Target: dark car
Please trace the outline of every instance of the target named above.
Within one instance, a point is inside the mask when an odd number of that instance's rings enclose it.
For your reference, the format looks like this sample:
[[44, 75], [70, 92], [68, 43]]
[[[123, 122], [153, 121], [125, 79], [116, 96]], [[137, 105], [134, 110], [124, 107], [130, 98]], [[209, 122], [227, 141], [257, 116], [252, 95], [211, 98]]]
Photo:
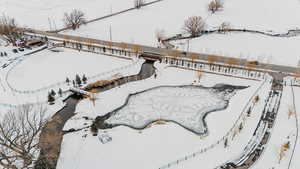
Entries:
[[24, 51], [24, 48], [18, 48], [19, 51]]
[[18, 53], [18, 50], [16, 49], [11, 50], [15, 53]]

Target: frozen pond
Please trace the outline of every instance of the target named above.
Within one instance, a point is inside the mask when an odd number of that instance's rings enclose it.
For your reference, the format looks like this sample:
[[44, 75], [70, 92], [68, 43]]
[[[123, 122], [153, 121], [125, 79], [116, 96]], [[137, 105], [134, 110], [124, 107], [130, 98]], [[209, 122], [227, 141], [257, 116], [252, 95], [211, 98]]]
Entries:
[[241, 86], [234, 86], [219, 84], [211, 88], [199, 86], [163, 86], [150, 89], [130, 95], [123, 106], [109, 113], [103, 118], [105, 126], [109, 128], [122, 125], [137, 129], [144, 129], [150, 124], [159, 120], [170, 122], [173, 122], [198, 135], [205, 135], [209, 133], [205, 122], [205, 118], [208, 113], [226, 109], [230, 99], [238, 90], [246, 88]]

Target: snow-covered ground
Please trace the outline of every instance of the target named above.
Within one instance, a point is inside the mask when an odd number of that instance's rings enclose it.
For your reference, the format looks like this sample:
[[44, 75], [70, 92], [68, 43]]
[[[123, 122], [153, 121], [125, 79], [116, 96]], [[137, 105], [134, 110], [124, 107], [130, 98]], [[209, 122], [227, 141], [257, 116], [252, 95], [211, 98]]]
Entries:
[[69, 49], [59, 49], [60, 52], [53, 52], [46, 49], [30, 55], [24, 56], [24, 54], [35, 50], [37, 49], [30, 50], [26, 50], [17, 54], [11, 52], [12, 47], [4, 47], [2, 46], [0, 50], [7, 51], [8, 57], [0, 57], [1, 67], [1, 89], [2, 93], [0, 99], [0, 104], [13, 105], [28, 103], [42, 102], [46, 101], [48, 92], [52, 89], [57, 92], [60, 87], [64, 91], [70, 89], [66, 82], [66, 77], [70, 78], [71, 84], [74, 79], [76, 74], [82, 76], [84, 73], [88, 79], [88, 82], [93, 82], [99, 80], [107, 80], [118, 74], [118, 75], [137, 74], [143, 61], [144, 60], [132, 60], [122, 59], [115, 57], [85, 52], [80, 52]]
[[62, 52], [54, 52], [47, 50], [42, 51], [38, 53], [31, 55], [20, 64], [15, 67], [10, 73], [8, 78], [8, 82], [15, 88], [21, 90], [32, 90], [41, 88], [57, 82], [64, 82], [67, 76], [70, 79], [75, 79], [75, 75], [77, 74], [81, 76], [84, 74], [88, 77], [99, 73], [108, 71], [131, 63], [131, 60], [121, 59], [103, 55], [86, 52], [79, 52], [75, 50], [69, 49], [62, 49], [61, 48]]
[[[211, 15], [207, 10], [207, 5], [210, 0], [199, 1], [193, 0], [183, 1], [166, 0], [141, 9], [133, 11], [84, 26], [75, 31], [67, 31], [65, 33], [87, 37], [93, 37], [106, 40], [110, 40], [109, 31], [111, 26], [113, 41], [137, 43], [156, 46], [157, 42], [155, 36], [155, 32], [159, 30], [164, 30], [167, 36], [174, 35], [183, 32], [182, 28], [185, 19], [191, 16], [202, 16], [207, 23], [207, 28], [216, 28], [224, 21], [229, 22], [232, 28], [249, 29], [265, 31], [271, 31], [279, 33], [285, 33], [290, 29], [295, 29], [300, 26], [299, 19], [300, 3], [296, 0], [278, 1], [266, 0], [251, 0], [240, 2], [238, 0], [224, 1], [224, 10]], [[209, 35], [190, 41], [191, 51], [219, 54], [234, 57], [247, 57], [265, 62], [296, 66], [300, 58], [296, 53], [299, 37], [293, 38], [287, 38], [267, 37], [262, 35], [234, 33], [236, 34], [216, 35]], [[179, 45], [179, 48], [186, 50], [186, 46]]]
[[1, 16], [2, 12], [8, 16], [16, 18], [17, 22], [22, 26], [44, 30], [57, 29], [64, 27], [62, 20], [65, 12], [70, 12], [74, 9], [78, 9], [83, 11], [86, 15], [87, 19], [92, 19], [106, 15], [112, 12], [116, 12], [122, 10], [133, 7], [133, 1], [129, 0], [121, 0], [123, 1], [115, 0], [91, 0], [87, 1], [77, 0], [63, 0], [65, 1], [57, 0], [45, 0], [41, 1], [37, 0], [28, 0], [24, 1], [16, 0], [1, 0], [0, 4]]
[[[263, 82], [244, 80], [210, 74], [204, 74], [200, 84], [206, 86], [213, 86], [218, 83], [222, 83], [234, 85], [249, 86], [249, 88], [238, 91], [232, 98], [227, 109], [214, 113], [208, 115], [206, 119], [209, 132], [209, 136], [202, 138], [192, 133], [173, 123], [168, 123], [164, 125], [155, 125], [150, 128], [140, 131], [121, 126], [107, 131], [108, 135], [112, 136], [112, 142], [103, 145], [98, 138], [91, 135], [89, 130], [68, 134], [64, 136], [61, 155], [58, 164], [58, 168], [83, 168], [100, 165], [100, 164], [105, 168], [110, 168], [114, 169], [121, 168], [158, 168], [177, 159], [203, 148], [207, 147], [221, 139], [231, 128], [241, 113], [245, 111], [249, 100], [256, 95], [256, 90], [262, 86], [259, 92], [261, 100], [255, 107], [251, 116], [246, 118], [244, 123], [246, 128], [231, 141], [231, 134], [228, 139], [230, 147], [224, 150], [222, 142], [214, 148], [203, 155], [199, 156], [191, 161], [178, 165], [179, 168], [190, 166], [187, 168], [194, 168], [201, 165], [202, 159], [207, 163], [209, 158], [221, 157], [209, 165], [213, 168], [235, 156], [239, 155], [247, 142], [251, 137], [260, 117], [265, 98], [270, 88], [269, 82], [262, 85]], [[83, 120], [83, 116], [94, 118], [98, 115], [102, 115], [122, 105], [129, 94], [138, 92], [152, 87], [164, 85], [183, 85], [192, 84], [196, 77], [196, 72], [185, 70], [179, 70], [175, 68], [165, 68], [161, 65], [157, 64], [159, 72], [156, 79], [152, 78], [143, 81], [133, 82], [111, 90], [98, 94], [95, 106], [91, 101], [87, 100], [80, 102], [76, 110], [77, 114], [72, 119], [68, 121], [64, 128], [66, 130], [72, 128], [80, 128], [92, 123], [88, 120]], [[218, 152], [224, 154], [224, 156], [219, 156]]]
[[[290, 109], [294, 109], [293, 106], [293, 96], [291, 86], [285, 86], [283, 90], [283, 94], [282, 96], [281, 103], [272, 133], [269, 141], [265, 148], [265, 150], [258, 161], [254, 165], [253, 169], [269, 168], [280, 169], [288, 169], [291, 156], [294, 146], [296, 139], [296, 124], [295, 115], [292, 115], [289, 117], [288, 113]], [[290, 142], [290, 148], [285, 154], [281, 161], [279, 157], [280, 151], [282, 146], [288, 142]], [[292, 162], [291, 169], [295, 169], [299, 168], [299, 164], [296, 159], [297, 159], [297, 155], [295, 154]]]
[[[209, 133], [207, 137], [200, 137], [173, 123], [156, 125], [141, 131], [122, 126], [106, 131], [108, 135], [112, 137], [112, 142], [103, 145], [98, 137], [93, 137], [88, 129], [65, 135], [57, 168], [61, 169], [68, 168], [80, 169], [100, 167], [112, 169], [127, 168], [134, 169], [147, 168], [151, 169], [160, 167], [203, 149], [213, 145], [213, 148], [193, 158], [172, 167], [173, 168], [195, 169], [200, 167], [213, 168], [240, 155], [250, 139], [257, 125], [270, 87], [269, 83], [254, 81], [204, 73], [200, 84], [209, 87], [219, 83], [244, 86], [250, 86], [249, 88], [239, 91], [231, 98], [228, 108], [217, 113], [210, 114], [206, 117]], [[229, 22], [232, 28], [242, 28], [278, 33], [285, 33], [290, 29], [300, 28], [300, 0], [224, 0], [224, 9], [211, 15], [207, 10], [207, 6], [210, 0], [165, 0], [155, 4], [102, 20], [86, 25], [75, 31], [66, 31], [62, 33], [109, 40], [111, 31], [113, 41], [136, 43], [145, 45], [158, 46], [155, 35], [157, 31], [164, 30], [166, 36], [172, 36], [182, 32], [184, 20], [191, 16], [202, 16], [207, 24], [207, 29], [215, 29], [223, 22]], [[101, 79], [108, 78], [121, 72], [125, 75], [136, 73], [142, 62], [136, 61], [137, 66], [125, 72], [119, 68], [136, 62], [101, 55], [75, 51], [66, 49], [62, 52], [56, 53], [46, 50], [29, 56], [23, 57], [24, 52], [13, 54], [11, 46], [4, 47], [5, 43], [0, 38], [0, 52], [7, 51], [8, 57], [0, 57], [0, 99], [1, 113], [10, 109], [9, 105], [23, 104], [27, 102], [39, 102], [46, 99], [48, 89], [38, 94], [18, 93], [10, 90], [9, 85], [17, 90], [24, 91], [33, 91], [60, 82], [64, 82], [66, 77], [73, 79], [76, 74], [90, 76], [96, 75], [102, 72], [110, 72], [107, 77], [96, 77]], [[298, 65], [300, 37], [270, 37], [262, 35], [246, 33], [228, 33], [203, 36], [189, 41], [189, 47], [191, 51], [234, 57], [240, 57], [270, 63], [294, 66]], [[93, 19], [118, 11], [133, 7], [133, 0], [91, 0], [87, 1], [75, 0], [28, 0], [24, 1], [16, 0], [0, 0], [0, 11], [9, 16], [15, 17], [20, 26], [45, 30], [56, 29], [63, 27], [62, 19], [65, 12], [69, 12], [73, 9], [79, 9], [85, 12], [88, 19]], [[84, 120], [83, 115], [92, 119], [98, 116], [103, 115], [123, 105], [128, 95], [158, 86], [167, 85], [177, 86], [194, 84], [198, 74], [192, 71], [167, 68], [160, 64], [156, 64], [158, 71], [157, 77], [128, 84], [97, 94], [95, 104], [87, 99], [80, 102], [76, 110], [77, 114], [65, 125], [64, 129], [81, 128], [91, 124], [92, 120]], [[254, 169], [286, 169], [295, 143], [295, 116], [288, 117], [287, 112], [292, 104], [292, 94], [290, 86], [286, 86], [284, 90], [281, 105], [271, 138], [261, 158], [255, 164]], [[232, 132], [227, 135], [229, 147], [225, 149], [221, 138], [231, 130], [234, 123], [239, 124], [243, 121], [243, 130], [233, 138]], [[254, 108], [250, 117], [239, 116], [247, 110], [250, 99], [259, 93], [260, 100]], [[279, 164], [278, 160], [280, 145], [290, 140], [291, 148]], [[298, 138], [293, 161], [290, 169], [300, 169], [300, 164], [297, 159], [300, 155], [300, 142]], [[55, 105], [49, 107], [49, 117], [64, 105], [59, 98]], [[299, 116], [300, 108], [297, 102], [300, 98], [300, 89], [295, 86], [295, 93], [296, 111]], [[187, 41], [176, 42], [177, 48], [187, 50]], [[21, 63], [11, 69], [17, 62]], [[221, 144], [213, 144], [219, 141]]]
[[[256, 60], [260, 62], [276, 64], [280, 65], [297, 66], [300, 60], [300, 56], [298, 54], [300, 51], [300, 49], [297, 47], [300, 41], [300, 36], [294, 37], [271, 37], [262, 35], [247, 33], [228, 33], [224, 34], [217, 34], [204, 36], [191, 40], [189, 46], [190, 50], [196, 52], [212, 54], [240, 58], [244, 58], [250, 60]], [[186, 50], [187, 48], [187, 41], [185, 40], [183, 41], [178, 41], [175, 43], [179, 49]]]
[[[201, 1], [193, 0], [182, 1], [178, 0], [165, 0], [146, 7], [102, 20], [86, 25], [75, 31], [70, 30], [63, 33], [87, 37], [91, 37], [106, 40], [110, 40], [110, 30], [112, 30], [112, 37], [113, 41], [137, 43], [146, 45], [157, 46], [155, 34], [158, 30], [164, 30], [167, 37], [183, 32], [182, 28], [185, 19], [191, 16], [201, 16], [205, 19], [208, 29], [212, 28], [216, 28], [224, 21], [229, 22], [232, 28], [249, 29], [265, 31], [271, 31], [279, 33], [285, 33], [290, 29], [295, 29], [300, 27], [300, 17], [299, 13], [300, 9], [300, 4], [298, 0], [278, 0], [274, 1], [270, 0], [249, 0], [241, 2], [237, 0], [225, 1], [223, 10], [212, 14], [208, 12], [207, 7], [209, 0], [205, 0]], [[191, 50], [198, 52], [215, 53], [227, 56], [240, 57], [240, 56], [261, 61], [296, 66], [300, 58], [297, 54], [297, 45], [299, 41], [299, 37], [293, 38], [284, 38], [268, 37], [261, 35], [238, 33], [240, 34], [212, 35], [204, 36], [191, 41]], [[111, 13], [111, 6], [113, 12], [128, 8], [133, 6], [133, 0], [104, 0], [100, 2], [94, 0], [86, 2], [69, 0], [62, 2], [58, 0], [42, 2], [32, 0], [24, 2], [17, 2], [17, 0], [3, 0], [0, 5], [4, 12], [11, 16], [14, 16], [24, 25], [35, 28], [50, 29], [48, 17], [50, 18], [51, 26], [54, 27], [54, 20], [57, 27], [61, 27], [63, 13], [72, 9], [80, 9], [86, 12], [88, 18], [94, 18], [103, 16]], [[179, 44], [179, 48], [186, 49], [186, 48]]]
[[208, 0], [199, 1], [195, 0], [189, 0], [185, 1], [177, 0], [164, 0], [164, 1], [148, 6], [144, 7], [139, 10], [130, 11], [121, 15], [116, 16], [83, 26], [79, 29], [75, 31], [67, 31], [64, 33], [75, 35], [93, 37], [105, 40], [110, 40], [109, 32], [111, 26], [112, 36], [112, 40], [122, 42], [138, 43], [147, 45], [156, 46], [157, 41], [155, 35], [156, 31], [163, 29], [169, 35], [174, 35], [181, 32], [184, 20], [190, 16], [206, 14], [207, 13], [205, 4], [206, 4], [210, 1]]
[[[121, 29], [128, 30], [136, 25], [136, 30], [140, 29], [142, 25], [144, 29], [151, 25], [155, 26], [155, 29], [162, 28], [171, 33], [180, 31], [184, 19], [189, 16], [196, 15], [201, 16], [206, 19], [207, 23], [212, 26], [217, 26], [224, 21], [230, 22], [232, 26], [240, 28], [246, 28], [264, 30], [285, 31], [288, 29], [295, 28], [300, 26], [298, 20], [300, 19], [299, 12], [300, 5], [298, 0], [285, 0], [287, 1], [278, 0], [274, 1], [270, 0], [249, 0], [241, 2], [237, 0], [228, 1], [224, 0], [224, 10], [213, 15], [208, 12], [207, 7], [209, 0], [205, 0], [201, 1], [193, 0], [182, 1], [178, 0], [166, 0], [155, 5], [132, 12], [132, 14], [126, 14], [120, 18], [119, 17], [98, 22], [99, 32], [102, 32], [101, 27], [108, 28], [110, 23], [114, 24], [123, 25], [119, 28], [115, 27], [116, 31]], [[74, 9], [79, 9], [85, 12], [88, 19], [99, 17], [113, 12], [122, 10], [133, 6], [133, 0], [124, 0], [120, 1], [116, 0], [91, 0], [87, 2], [79, 0], [68, 0], [64, 1], [56, 0], [47, 0], [43, 1], [31, 0], [26, 1], [12, 0], [2, 0], [0, 3], [1, 11], [8, 15], [16, 18], [21, 25], [25, 25], [36, 28], [49, 29], [50, 25], [48, 19], [49, 17], [52, 27], [58, 27], [62, 26], [62, 19], [64, 12], [68, 12]], [[153, 27], [150, 27], [151, 32], [146, 29], [142, 32], [153, 35]], [[128, 24], [114, 23], [110, 21], [122, 21]], [[132, 37], [137, 39], [139, 36]], [[146, 22], [150, 24], [145, 25]]]
[[[296, 168], [294, 169], [300, 168], [300, 164], [297, 157], [299, 157], [300, 155], [300, 130], [298, 127], [298, 138], [293, 159], [293, 161], [291, 163], [291, 168]], [[300, 97], [300, 88], [298, 87], [294, 87], [295, 101], [296, 111], [297, 115], [296, 113], [298, 120], [298, 126], [299, 128], [300, 118], [300, 104], [298, 104]]]

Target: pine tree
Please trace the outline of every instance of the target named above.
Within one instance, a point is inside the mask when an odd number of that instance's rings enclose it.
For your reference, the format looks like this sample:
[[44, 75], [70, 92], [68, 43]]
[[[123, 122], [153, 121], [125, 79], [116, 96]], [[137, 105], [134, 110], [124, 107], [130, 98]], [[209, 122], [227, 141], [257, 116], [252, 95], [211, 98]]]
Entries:
[[239, 128], [239, 133], [243, 128], [243, 123], [240, 123]]
[[8, 53], [4, 52], [4, 56], [7, 56], [7, 54]]
[[50, 93], [53, 97], [54, 96], [56, 95], [56, 92], [52, 89]]
[[87, 77], [84, 75], [83, 74], [82, 80], [85, 85], [87, 82]]
[[61, 98], [62, 96], [62, 92], [63, 92], [61, 88], [59, 88], [58, 93]]
[[66, 82], [69, 86], [70, 81], [68, 77], [66, 78]]
[[55, 99], [51, 93], [48, 93], [48, 101], [50, 105], [54, 104]]
[[77, 85], [80, 87], [82, 82], [80, 77], [77, 73], [75, 80]]
[[225, 149], [228, 145], [228, 139], [227, 137], [224, 141], [224, 147]]
[[73, 82], [73, 87], [76, 87], [75, 81], [73, 79], [72, 84]]
[[251, 113], [251, 108], [250, 106], [247, 112], [247, 116], [250, 117]]

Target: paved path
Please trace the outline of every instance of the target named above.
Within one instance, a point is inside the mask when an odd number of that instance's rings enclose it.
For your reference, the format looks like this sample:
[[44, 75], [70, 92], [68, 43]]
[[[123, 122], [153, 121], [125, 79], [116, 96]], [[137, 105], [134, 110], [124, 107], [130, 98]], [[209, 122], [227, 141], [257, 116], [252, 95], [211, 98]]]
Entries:
[[272, 133], [272, 129], [274, 125], [278, 112], [280, 105], [282, 95], [283, 85], [283, 80], [280, 76], [276, 76], [272, 82], [272, 87], [266, 102], [261, 118], [252, 138], [248, 143], [244, 150], [243, 154], [241, 154], [239, 158], [228, 162], [224, 164], [216, 169], [247, 169], [251, 167], [259, 158], [262, 154], [264, 150], [265, 145], [267, 144], [270, 137]]

